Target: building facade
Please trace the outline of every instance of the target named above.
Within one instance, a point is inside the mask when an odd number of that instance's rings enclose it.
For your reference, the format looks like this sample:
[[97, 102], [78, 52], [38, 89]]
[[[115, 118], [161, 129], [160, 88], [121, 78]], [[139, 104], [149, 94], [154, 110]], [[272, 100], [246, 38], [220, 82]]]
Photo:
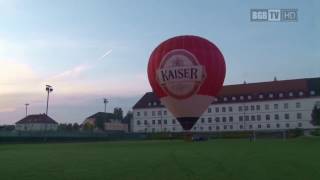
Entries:
[[[311, 129], [315, 127], [310, 123], [312, 110], [316, 104], [320, 104], [320, 78], [310, 78], [306, 79], [300, 79], [265, 82], [245, 84], [231, 85], [224, 86], [218, 95], [190, 131], [197, 132], [241, 131], [252, 130], [280, 130], [300, 128], [305, 129]], [[161, 103], [157, 97], [152, 92], [148, 92], [134, 105], [133, 109], [132, 132], [182, 132], [183, 130], [179, 123]]]
[[16, 123], [15, 130], [20, 131], [56, 131], [58, 128], [58, 123], [54, 120], [45, 114], [37, 114], [33, 115], [29, 115], [22, 119], [17, 122]]
[[83, 128], [85, 124], [90, 124], [96, 130], [99, 122], [98, 121], [103, 124], [103, 129], [99, 129], [105, 131], [113, 131], [128, 132], [128, 124], [124, 123], [120, 120], [116, 119], [113, 113], [99, 112], [97, 113], [92, 115], [86, 118], [82, 124], [82, 126]]

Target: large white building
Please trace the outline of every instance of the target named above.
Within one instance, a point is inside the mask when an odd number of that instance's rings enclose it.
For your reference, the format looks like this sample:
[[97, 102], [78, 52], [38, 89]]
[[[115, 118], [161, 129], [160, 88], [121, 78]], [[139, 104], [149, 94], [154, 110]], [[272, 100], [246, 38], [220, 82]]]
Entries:
[[[193, 127], [191, 131], [198, 132], [236, 131], [249, 130], [279, 130], [300, 128], [307, 129], [311, 129], [315, 127], [310, 123], [312, 110], [315, 105], [320, 103], [320, 78], [310, 78], [306, 79], [300, 79], [265, 82], [233, 85], [227, 85], [223, 87], [219, 94], [212, 103], [206, 110]], [[134, 132], [179, 132], [184, 131], [179, 123], [152, 92], [148, 92], [134, 105], [133, 110], [134, 115], [131, 130]]]
[[45, 114], [32, 114], [34, 115], [29, 115], [22, 119], [17, 122], [16, 123], [15, 129], [18, 131], [56, 131], [58, 128], [58, 123], [50, 117]]

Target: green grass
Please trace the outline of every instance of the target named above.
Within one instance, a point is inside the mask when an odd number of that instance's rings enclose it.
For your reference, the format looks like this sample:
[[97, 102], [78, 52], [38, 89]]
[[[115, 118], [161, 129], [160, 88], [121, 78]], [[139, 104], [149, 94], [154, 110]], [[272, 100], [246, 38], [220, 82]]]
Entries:
[[152, 141], [118, 142], [78, 143], [54, 144], [0, 144], [0, 180], [22, 180], [26, 179], [31, 180], [94, 180], [99, 179], [103, 180], [108, 179], [179, 179], [197, 179], [201, 180], [205, 179], [228, 180], [236, 179], [253, 180], [272, 180], [277, 179], [282, 180], [286, 179], [293, 180], [305, 180], [320, 179], [320, 139], [303, 138], [305, 139], [294, 139], [285, 141], [279, 140], [258, 140], [254, 143], [251, 143], [247, 140], [213, 140], [206, 142], [201, 142], [193, 143], [181, 141]]

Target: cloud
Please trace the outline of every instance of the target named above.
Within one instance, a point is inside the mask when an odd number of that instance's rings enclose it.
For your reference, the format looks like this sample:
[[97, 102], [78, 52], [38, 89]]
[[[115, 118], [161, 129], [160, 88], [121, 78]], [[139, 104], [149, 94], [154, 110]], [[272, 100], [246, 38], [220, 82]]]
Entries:
[[0, 108], [0, 113], [7, 112], [12, 112], [16, 111], [16, 108], [12, 108], [9, 107], [5, 108]]

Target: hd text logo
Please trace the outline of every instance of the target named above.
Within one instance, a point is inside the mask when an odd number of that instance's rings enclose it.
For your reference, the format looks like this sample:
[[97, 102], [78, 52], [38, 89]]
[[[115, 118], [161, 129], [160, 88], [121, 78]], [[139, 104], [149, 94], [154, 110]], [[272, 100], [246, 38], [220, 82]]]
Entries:
[[298, 13], [297, 15], [298, 10], [296, 9], [251, 9], [250, 12], [250, 17], [251, 21], [258, 22], [296, 22], [298, 19]]

